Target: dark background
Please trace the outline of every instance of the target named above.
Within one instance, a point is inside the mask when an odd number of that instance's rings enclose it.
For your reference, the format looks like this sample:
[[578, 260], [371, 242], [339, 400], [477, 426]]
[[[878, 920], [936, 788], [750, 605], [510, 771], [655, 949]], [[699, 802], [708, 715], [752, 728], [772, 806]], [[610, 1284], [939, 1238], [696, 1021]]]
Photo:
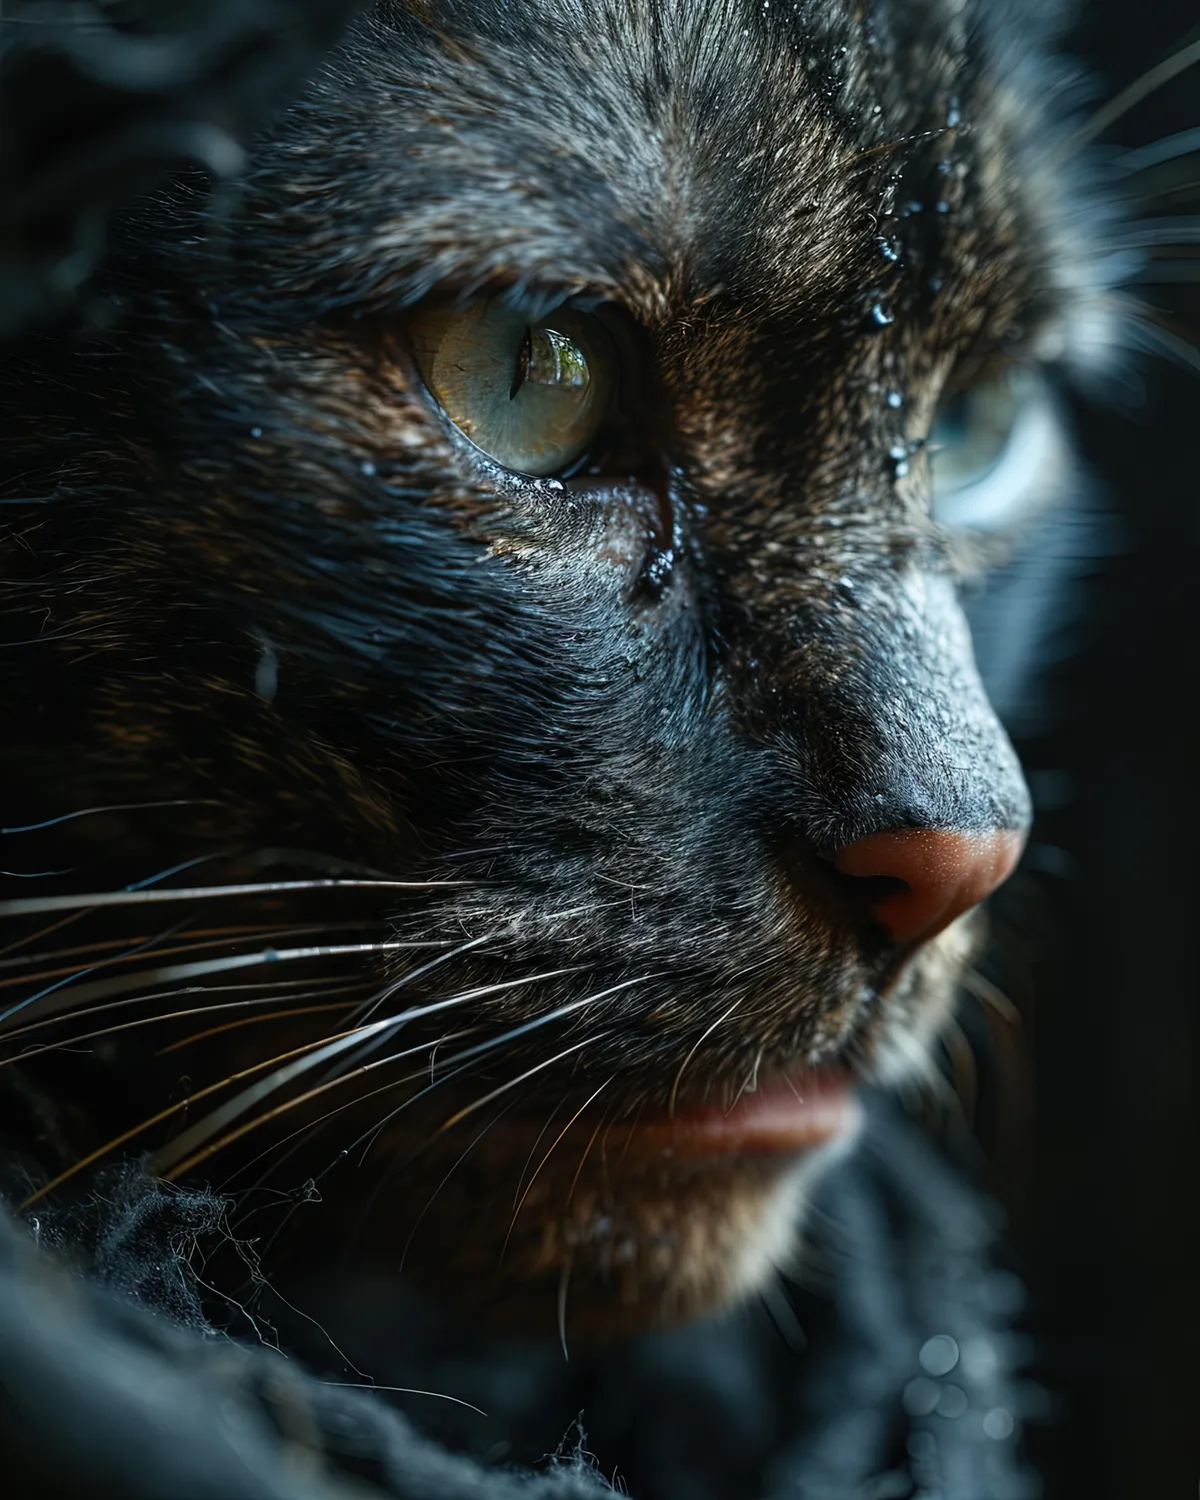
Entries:
[[[1136, 1499], [1196, 1495], [1200, 1477], [1200, 1024], [1195, 965], [1200, 837], [1200, 721], [1194, 699], [1200, 684], [1200, 541], [1197, 473], [1200, 375], [1164, 362], [1142, 362], [1144, 396], [1123, 409], [1086, 408], [1077, 413], [1083, 450], [1118, 520], [1089, 579], [1076, 585], [1081, 616], [1070, 659], [1051, 681], [1045, 730], [1020, 744], [1036, 790], [1044, 788], [1032, 854], [1042, 866], [1028, 913], [1031, 970], [1021, 1002], [1033, 1106], [1021, 1147], [992, 1157], [1012, 1222], [1012, 1241], [1032, 1294], [1027, 1326], [1034, 1337], [1037, 1374], [1056, 1397], [1031, 1442], [1050, 1495]], [[1095, 67], [1107, 98], [1197, 32], [1194, 4], [1159, 0], [1137, 6], [1106, 0], [1084, 6], [1075, 51]], [[1132, 147], [1200, 123], [1200, 74], [1192, 70], [1130, 111], [1104, 139]], [[1195, 284], [1140, 289], [1175, 315], [1179, 332], [1200, 340], [1200, 301]]]

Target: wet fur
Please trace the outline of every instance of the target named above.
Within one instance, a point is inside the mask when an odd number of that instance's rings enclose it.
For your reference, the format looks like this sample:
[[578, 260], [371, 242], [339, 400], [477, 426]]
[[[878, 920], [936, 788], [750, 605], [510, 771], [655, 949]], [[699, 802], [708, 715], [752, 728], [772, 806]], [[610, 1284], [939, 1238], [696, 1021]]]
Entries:
[[[743, 1292], [780, 1248], [776, 1224], [796, 1206], [793, 1165], [757, 1164], [700, 1184], [561, 1151], [540, 1179], [501, 1258], [525, 1155], [473, 1138], [506, 1103], [557, 1131], [594, 1090], [609, 1121], [679, 1098], [735, 1097], [764, 1071], [840, 1057], [870, 1073], [895, 1071], [944, 1018], [973, 938], [971, 921], [949, 930], [894, 981], [893, 952], [827, 858], [850, 840], [893, 826], [1021, 827], [1029, 804], [1015, 757], [981, 687], [955, 588], [972, 559], [928, 522], [920, 441], [955, 370], [1053, 342], [1069, 368], [1078, 331], [1103, 320], [1103, 276], [1089, 226], [1102, 220], [1048, 103], [1066, 77], [1046, 60], [1049, 6], [948, 0], [851, 6], [546, 1], [537, 5], [379, 5], [261, 143], [245, 180], [214, 192], [188, 179], [127, 215], [86, 327], [30, 337], [6, 362], [4, 699], [11, 717], [0, 794], [5, 825], [111, 803], [205, 799], [215, 805], [89, 818], [28, 846], [32, 861], [70, 860], [70, 889], [99, 888], [205, 855], [218, 875], [264, 850], [315, 851], [326, 869], [468, 884], [400, 899], [375, 937], [485, 943], [401, 992], [405, 1006], [528, 975], [576, 971], [478, 999], [462, 1022], [492, 1036], [594, 993], [606, 998], [513, 1041], [388, 1125], [369, 1158], [374, 1242], [392, 1263], [422, 1208], [411, 1260], [486, 1301], [496, 1296], [549, 1309], [568, 1275], [581, 1322], [680, 1317]], [[596, 487], [514, 479], [483, 464], [441, 424], [404, 354], [404, 310], [428, 292], [502, 292], [533, 311], [573, 294], [621, 309], [642, 372], [637, 418], [662, 461], [652, 475]], [[193, 1081], [289, 1044], [251, 1032]], [[401, 1085], [337, 1125], [352, 1140], [407, 1097]], [[446, 1117], [533, 1069], [529, 1082], [442, 1136]], [[327, 1190], [355, 1202], [366, 1194], [362, 1172]], [[613, 1216], [628, 1260], [611, 1261]]]

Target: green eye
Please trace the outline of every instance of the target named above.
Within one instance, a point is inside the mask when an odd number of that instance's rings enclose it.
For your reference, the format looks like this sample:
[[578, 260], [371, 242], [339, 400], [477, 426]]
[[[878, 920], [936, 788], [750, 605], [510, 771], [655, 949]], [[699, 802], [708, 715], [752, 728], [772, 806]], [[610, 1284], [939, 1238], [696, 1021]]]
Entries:
[[504, 467], [531, 475], [548, 476], [569, 468], [586, 455], [607, 415], [615, 380], [615, 350], [600, 320], [566, 306], [536, 323], [496, 300], [461, 308], [443, 303], [418, 310], [410, 324], [412, 346], [420, 374], [448, 417], [479, 449]]

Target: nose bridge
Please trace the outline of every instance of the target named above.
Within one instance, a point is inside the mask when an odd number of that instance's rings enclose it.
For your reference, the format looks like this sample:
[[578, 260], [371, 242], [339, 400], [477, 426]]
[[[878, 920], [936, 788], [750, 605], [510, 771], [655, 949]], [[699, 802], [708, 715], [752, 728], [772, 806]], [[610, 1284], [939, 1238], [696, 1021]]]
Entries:
[[882, 831], [909, 828], [976, 834], [1025, 829], [1030, 817], [1029, 797], [1017, 757], [990, 704], [975, 665], [969, 630], [950, 579], [911, 569], [877, 583], [840, 585], [837, 598], [810, 604], [787, 622], [774, 665], [758, 683], [759, 729], [780, 753], [792, 784], [792, 806], [815, 850], [830, 856], [850, 844]]

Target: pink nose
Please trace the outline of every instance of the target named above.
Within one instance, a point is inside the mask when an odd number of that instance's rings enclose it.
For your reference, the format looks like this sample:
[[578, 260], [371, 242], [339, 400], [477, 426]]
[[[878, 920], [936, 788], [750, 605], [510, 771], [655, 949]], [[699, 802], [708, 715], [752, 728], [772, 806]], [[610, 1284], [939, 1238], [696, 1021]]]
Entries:
[[839, 851], [833, 865], [843, 874], [859, 877], [887, 877], [903, 884], [871, 904], [875, 916], [897, 943], [908, 944], [928, 940], [991, 893], [1010, 876], [1020, 857], [1025, 841], [1024, 833], [1008, 830], [983, 833], [922, 829], [896, 829], [867, 836]]

